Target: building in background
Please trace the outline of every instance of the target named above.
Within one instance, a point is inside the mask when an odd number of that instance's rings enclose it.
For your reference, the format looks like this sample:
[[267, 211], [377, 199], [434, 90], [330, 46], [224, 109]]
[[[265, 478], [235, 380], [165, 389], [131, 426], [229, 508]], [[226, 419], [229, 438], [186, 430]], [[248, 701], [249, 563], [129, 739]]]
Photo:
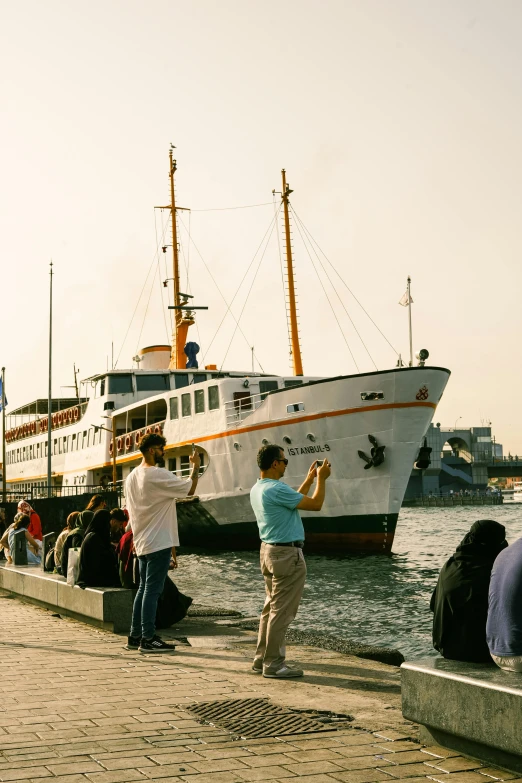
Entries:
[[[503, 445], [496, 443], [490, 427], [453, 428], [443, 427], [438, 424], [431, 424], [426, 434], [426, 447], [431, 448], [429, 468], [423, 469], [413, 468], [405, 496], [406, 500], [422, 495], [430, 495], [451, 494], [452, 492], [486, 490], [488, 486], [497, 483], [491, 476], [497, 461], [504, 466], [518, 462], [518, 456], [503, 458]], [[497, 479], [499, 485], [504, 486], [507, 480]]]

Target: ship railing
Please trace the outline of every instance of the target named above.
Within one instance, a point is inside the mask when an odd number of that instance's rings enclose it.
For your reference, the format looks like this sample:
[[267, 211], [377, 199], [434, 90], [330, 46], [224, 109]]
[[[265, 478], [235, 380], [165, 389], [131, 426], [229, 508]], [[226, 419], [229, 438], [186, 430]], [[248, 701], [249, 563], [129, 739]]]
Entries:
[[255, 394], [246, 394], [243, 396], [238, 396], [231, 400], [225, 402], [226, 427], [229, 428], [239, 425], [258, 408], [259, 408], [270, 392], [264, 392]]
[[[154, 423], [142, 428], [123, 433], [117, 435], [116, 440], [116, 453], [117, 457], [127, 454], [134, 453], [139, 450], [139, 442], [144, 435], [151, 433], [156, 433], [162, 435], [166, 421], [164, 420]], [[111, 457], [113, 453], [113, 441], [111, 437], [109, 445], [109, 449]]]

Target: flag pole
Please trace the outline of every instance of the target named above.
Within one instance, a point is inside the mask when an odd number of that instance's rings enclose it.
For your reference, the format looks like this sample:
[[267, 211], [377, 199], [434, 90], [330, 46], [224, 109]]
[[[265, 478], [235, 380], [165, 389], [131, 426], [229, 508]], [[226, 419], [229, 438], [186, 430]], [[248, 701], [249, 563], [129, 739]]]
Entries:
[[51, 453], [52, 441], [52, 295], [53, 273], [53, 264], [51, 260], [50, 265], [50, 278], [49, 301], [49, 360], [48, 383], [48, 422], [47, 441], [48, 445], [47, 454], [47, 498], [52, 497], [52, 457]]
[[409, 366], [412, 367], [413, 365], [413, 352], [412, 329], [412, 321], [411, 306], [412, 302], [411, 295], [411, 279], [408, 275], [407, 282], [408, 310], [409, 320], [409, 339], [410, 355], [410, 359]]
[[1, 373], [2, 385], [1, 406], [2, 404], [2, 500], [5, 504], [7, 499], [6, 476], [6, 457], [5, 426], [5, 409], [6, 405], [5, 386], [5, 367], [2, 367]]

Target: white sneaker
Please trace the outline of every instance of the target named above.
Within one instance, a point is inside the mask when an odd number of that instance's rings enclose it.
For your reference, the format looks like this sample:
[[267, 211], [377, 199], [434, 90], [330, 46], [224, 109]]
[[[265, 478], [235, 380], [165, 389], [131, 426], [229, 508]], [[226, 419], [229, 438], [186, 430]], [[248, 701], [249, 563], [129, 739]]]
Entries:
[[275, 671], [272, 671], [268, 669], [263, 671], [263, 677], [267, 678], [278, 679], [291, 679], [301, 677], [304, 675], [304, 671], [296, 667], [291, 667], [285, 664], [283, 664], [280, 668]]

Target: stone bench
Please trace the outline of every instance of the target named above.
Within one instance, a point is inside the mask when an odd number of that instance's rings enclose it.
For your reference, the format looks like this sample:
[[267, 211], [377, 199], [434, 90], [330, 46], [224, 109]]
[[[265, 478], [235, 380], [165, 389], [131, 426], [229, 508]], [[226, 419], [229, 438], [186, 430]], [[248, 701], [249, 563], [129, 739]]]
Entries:
[[68, 585], [65, 578], [57, 574], [43, 572], [40, 566], [18, 566], [2, 564], [0, 568], [0, 588], [21, 597], [22, 599], [55, 611], [60, 614], [115, 632], [128, 632], [130, 626], [134, 591], [122, 588], [83, 588]]
[[414, 662], [404, 662], [401, 667], [402, 711], [405, 718], [421, 725], [420, 740], [428, 744], [438, 744], [480, 760], [518, 773], [522, 772], [522, 673], [501, 672], [494, 664], [476, 664], [451, 661], [438, 657]]

